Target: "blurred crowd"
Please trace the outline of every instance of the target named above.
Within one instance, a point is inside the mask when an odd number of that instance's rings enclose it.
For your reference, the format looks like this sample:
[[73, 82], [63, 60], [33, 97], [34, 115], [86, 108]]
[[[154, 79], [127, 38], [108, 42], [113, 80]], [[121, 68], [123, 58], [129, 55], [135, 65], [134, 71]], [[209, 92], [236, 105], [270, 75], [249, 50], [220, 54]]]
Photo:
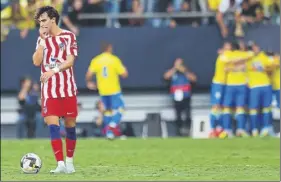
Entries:
[[[33, 19], [34, 13], [37, 8], [44, 5], [50, 5], [55, 7], [62, 16], [61, 25], [78, 35], [80, 27], [91, 26], [114, 27], [116, 28], [130, 26], [139, 26], [168, 27], [173, 28], [177, 26], [187, 25], [195, 27], [205, 25], [218, 23], [223, 37], [227, 37], [230, 31], [234, 27], [233, 32], [238, 36], [243, 36], [243, 29], [245, 25], [257, 23], [267, 23], [280, 24], [280, 0], [5, 0], [1, 2], [1, 40], [4, 40], [10, 29], [17, 29], [21, 30], [20, 36], [24, 38], [28, 35], [28, 30], [36, 28], [36, 24]], [[103, 13], [107, 15], [114, 15], [110, 18], [100, 18], [80, 19], [79, 16], [82, 13], [88, 13], [92, 14]], [[131, 13], [136, 16], [141, 15], [132, 19], [132, 16], [120, 18], [113, 16], [120, 13]], [[155, 17], [152, 13], [166, 13], [167, 16], [161, 17]], [[148, 18], [140, 16], [149, 13], [153, 15]], [[185, 16], [188, 11], [192, 16]], [[183, 16], [174, 16], [181, 14]], [[196, 16], [193, 16], [196, 11]]]

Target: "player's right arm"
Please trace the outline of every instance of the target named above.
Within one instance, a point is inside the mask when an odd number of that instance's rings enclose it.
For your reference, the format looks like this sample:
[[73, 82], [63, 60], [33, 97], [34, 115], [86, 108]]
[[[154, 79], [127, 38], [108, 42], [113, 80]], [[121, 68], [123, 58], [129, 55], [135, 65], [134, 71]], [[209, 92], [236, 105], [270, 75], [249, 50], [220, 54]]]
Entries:
[[36, 50], [34, 53], [32, 59], [33, 57], [33, 64], [36, 66], [40, 66], [43, 60], [43, 55], [44, 49], [46, 45], [45, 44], [45, 39], [48, 35], [47, 34], [47, 29], [43, 28], [40, 28], [39, 31], [40, 36], [37, 41]]
[[92, 80], [95, 73], [96, 73], [97, 69], [95, 58], [93, 59], [92, 60], [88, 68], [88, 70], [85, 76], [86, 84], [88, 89], [92, 90], [96, 90], [97, 89], [96, 84], [92, 81], [94, 80]]
[[34, 53], [32, 59], [33, 57], [33, 64], [36, 66], [40, 66], [43, 60], [44, 43], [44, 40], [39, 38], [37, 42], [37, 44], [36, 51]]

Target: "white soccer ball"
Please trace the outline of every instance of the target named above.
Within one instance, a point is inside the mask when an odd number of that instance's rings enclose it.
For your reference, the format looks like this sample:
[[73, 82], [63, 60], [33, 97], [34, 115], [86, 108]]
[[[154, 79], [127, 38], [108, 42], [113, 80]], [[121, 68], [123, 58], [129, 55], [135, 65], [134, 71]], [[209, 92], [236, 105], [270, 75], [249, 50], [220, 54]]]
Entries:
[[39, 172], [42, 166], [42, 162], [38, 155], [37, 155], [33, 153], [29, 153], [25, 155], [24, 155], [21, 160], [20, 162], [20, 166], [23, 172], [29, 174], [35, 174]]

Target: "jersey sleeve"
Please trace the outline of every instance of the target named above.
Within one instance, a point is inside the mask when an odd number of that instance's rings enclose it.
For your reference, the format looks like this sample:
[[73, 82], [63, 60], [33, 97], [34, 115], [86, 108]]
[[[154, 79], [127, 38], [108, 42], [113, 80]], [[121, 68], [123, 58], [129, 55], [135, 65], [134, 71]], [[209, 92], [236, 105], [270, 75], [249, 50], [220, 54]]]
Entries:
[[125, 73], [125, 69], [124, 65], [123, 65], [121, 60], [120, 59], [116, 57], [115, 61], [116, 69], [117, 73], [120, 75], [124, 73]]
[[96, 59], [95, 58], [93, 59], [92, 60], [89, 66], [88, 70], [92, 72], [92, 73], [96, 73], [97, 72], [97, 68]]
[[66, 52], [67, 50], [67, 55], [71, 55], [78, 56], [78, 47], [75, 34], [71, 33], [70, 36], [70, 38], [67, 43], [67, 47]]

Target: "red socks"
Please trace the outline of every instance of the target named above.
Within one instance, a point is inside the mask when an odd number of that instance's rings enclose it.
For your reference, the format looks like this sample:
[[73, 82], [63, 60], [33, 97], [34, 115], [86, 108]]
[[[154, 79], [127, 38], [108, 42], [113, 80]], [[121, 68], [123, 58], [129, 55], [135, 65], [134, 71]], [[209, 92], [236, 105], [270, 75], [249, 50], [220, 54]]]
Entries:
[[51, 143], [55, 157], [57, 161], [62, 161], [64, 160], [63, 151], [63, 144], [61, 139], [53, 139], [55, 140], [51, 140]]
[[[55, 157], [57, 161], [64, 161], [63, 150], [63, 145], [60, 134], [60, 127], [56, 125], [50, 125], [49, 127], [50, 131], [51, 143]], [[76, 144], [76, 132], [75, 127], [71, 127], [73, 128], [66, 128], [66, 151], [67, 157], [72, 158], [75, 150]]]
[[65, 142], [66, 140], [66, 156], [69, 157], [73, 157], [74, 152], [75, 150], [76, 144], [76, 140], [72, 140], [68, 138], [66, 138]]

